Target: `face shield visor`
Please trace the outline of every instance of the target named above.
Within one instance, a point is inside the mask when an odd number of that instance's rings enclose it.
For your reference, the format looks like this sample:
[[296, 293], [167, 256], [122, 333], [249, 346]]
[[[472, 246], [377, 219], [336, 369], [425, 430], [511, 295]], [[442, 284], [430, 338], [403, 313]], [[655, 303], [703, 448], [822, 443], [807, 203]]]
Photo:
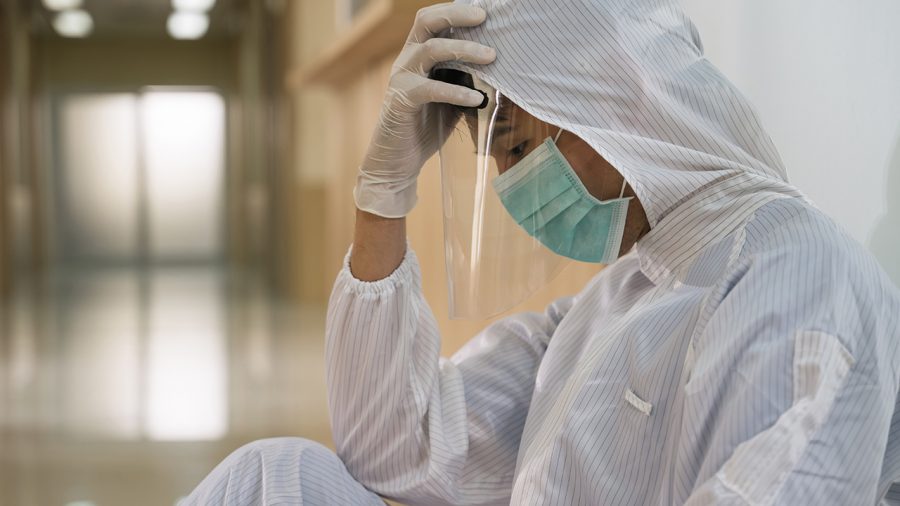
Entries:
[[[487, 98], [482, 108], [462, 108], [445, 104], [436, 105], [441, 139], [446, 139], [439, 151], [442, 180], [446, 269], [448, 277], [450, 318], [478, 319], [490, 317], [512, 308], [546, 285], [571, 261], [553, 252], [528, 231], [536, 217], [514, 217], [499, 196], [498, 177], [517, 165], [536, 149], [558, 135], [559, 128], [537, 119], [517, 106], [495, 89], [464, 72], [445, 70], [437, 78], [483, 91]], [[522, 209], [536, 207], [552, 198], [553, 189], [537, 185], [518, 194]], [[507, 187], [517, 182], [507, 177], [503, 184]]]

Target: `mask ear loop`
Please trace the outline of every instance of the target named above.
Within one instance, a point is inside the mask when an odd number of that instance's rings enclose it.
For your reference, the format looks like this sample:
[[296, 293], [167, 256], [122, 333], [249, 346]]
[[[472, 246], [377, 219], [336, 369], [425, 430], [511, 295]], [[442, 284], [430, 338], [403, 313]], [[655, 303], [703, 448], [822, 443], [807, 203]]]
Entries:
[[556, 144], [559, 138], [563, 132], [563, 130], [561, 127], [558, 132], [554, 138], [554, 144]]

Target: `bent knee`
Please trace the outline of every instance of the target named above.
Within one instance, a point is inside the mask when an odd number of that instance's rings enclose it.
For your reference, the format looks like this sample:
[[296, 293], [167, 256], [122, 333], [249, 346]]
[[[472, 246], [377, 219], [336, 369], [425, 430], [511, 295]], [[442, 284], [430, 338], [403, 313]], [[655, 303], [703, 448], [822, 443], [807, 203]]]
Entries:
[[236, 450], [225, 460], [230, 461], [277, 462], [292, 462], [312, 461], [322, 463], [337, 464], [344, 465], [330, 449], [315, 441], [303, 438], [291, 437], [277, 437], [257, 440], [247, 443]]
[[295, 453], [304, 453], [308, 452], [318, 454], [331, 454], [332, 452], [325, 446], [315, 441], [303, 438], [295, 437], [275, 437], [256, 440], [245, 444], [232, 453], [241, 454], [249, 453], [258, 454], [264, 454], [288, 450]]
[[[222, 461], [195, 490], [184, 504], [232, 504], [234, 497], [262, 497], [269, 495], [288, 497], [297, 492], [296, 485], [304, 483], [311, 479], [320, 479], [323, 473], [332, 477], [346, 475], [346, 470], [340, 459], [328, 448], [317, 442], [301, 438], [280, 437], [253, 441], [238, 448]], [[321, 484], [316, 483], [299, 488], [309, 488], [313, 493]], [[286, 481], [278, 482], [271, 477], [277, 477]]]

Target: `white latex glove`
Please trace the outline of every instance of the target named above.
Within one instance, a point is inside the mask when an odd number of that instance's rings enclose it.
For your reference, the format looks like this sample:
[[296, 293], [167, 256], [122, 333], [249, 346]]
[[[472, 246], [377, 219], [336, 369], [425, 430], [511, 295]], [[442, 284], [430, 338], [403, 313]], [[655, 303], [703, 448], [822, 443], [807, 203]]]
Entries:
[[380, 119], [360, 169], [354, 193], [355, 202], [359, 209], [387, 218], [398, 218], [407, 215], [416, 203], [416, 181], [422, 166], [440, 148], [433, 108], [426, 108], [426, 104], [437, 102], [477, 108], [485, 98], [480, 92], [427, 78], [430, 71], [438, 62], [455, 60], [478, 64], [486, 64], [495, 60], [495, 52], [492, 48], [468, 41], [439, 38], [434, 36], [452, 27], [467, 27], [480, 25], [486, 19], [486, 11], [476, 6], [446, 3], [426, 7], [419, 11], [407, 41], [391, 69], [391, 77], [380, 115]]

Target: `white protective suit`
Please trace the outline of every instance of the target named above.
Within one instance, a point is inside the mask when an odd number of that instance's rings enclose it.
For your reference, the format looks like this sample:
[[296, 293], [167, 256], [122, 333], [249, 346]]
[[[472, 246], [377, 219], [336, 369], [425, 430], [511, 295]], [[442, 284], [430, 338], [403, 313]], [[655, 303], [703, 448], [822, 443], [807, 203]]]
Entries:
[[900, 297], [871, 257], [789, 185], [778, 153], [747, 100], [703, 57], [699, 35], [675, 2], [662, 0], [474, 1], [489, 12], [484, 26], [454, 30], [453, 36], [497, 48], [498, 59], [488, 66], [448, 65], [477, 75], [536, 117], [580, 136], [622, 173], [642, 202], [653, 230], [631, 252], [598, 275], [580, 294], [553, 303], [545, 313], [513, 316], [487, 328], [451, 359], [442, 361], [436, 323], [421, 292], [418, 267], [412, 251], [391, 277], [371, 284], [354, 279], [346, 265], [334, 288], [328, 315], [328, 382], [334, 434], [339, 454], [353, 476], [373, 491], [415, 504], [719, 504], [875, 504], [900, 477], [900, 432], [892, 425], [898, 390]]
[[900, 297], [871, 256], [789, 185], [779, 155], [753, 110], [737, 90], [704, 58], [697, 31], [672, 0], [487, 0], [475, 2], [489, 12], [485, 25], [451, 34], [497, 48], [498, 59], [488, 66], [449, 65], [476, 74], [534, 116], [580, 136], [622, 173], [643, 204], [653, 230], [631, 252], [603, 271], [577, 295], [556, 301], [545, 312], [511, 316], [485, 329], [451, 359], [442, 359], [436, 322], [422, 294], [418, 264], [411, 250], [391, 277], [372, 283], [355, 280], [346, 262], [335, 284], [328, 311], [327, 366], [330, 409], [337, 452], [350, 475], [338, 471], [327, 486], [297, 485], [339, 465], [320, 449], [311, 454], [307, 443], [262, 443], [226, 461], [191, 499], [190, 505], [262, 496], [300, 503], [300, 489], [308, 489], [307, 504], [376, 503], [378, 498], [357, 486], [412, 504], [618, 505], [721, 504], [875, 504], [892, 499], [891, 485], [900, 479], [900, 415], [896, 414], [900, 357]]

